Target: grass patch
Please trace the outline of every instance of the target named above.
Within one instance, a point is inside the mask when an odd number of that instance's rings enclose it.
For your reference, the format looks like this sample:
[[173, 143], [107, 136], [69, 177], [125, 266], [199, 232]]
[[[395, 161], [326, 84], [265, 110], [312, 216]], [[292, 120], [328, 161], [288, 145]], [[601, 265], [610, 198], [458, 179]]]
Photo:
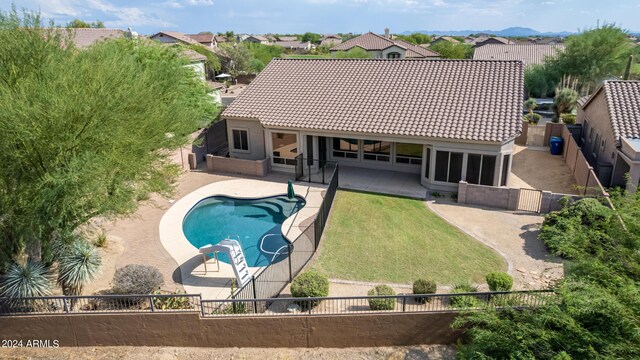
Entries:
[[330, 54], [318, 55], [313, 55], [293, 54], [286, 54], [285, 53], [284, 58], [297, 59], [325, 59], [330, 58]]
[[506, 263], [500, 255], [488, 247], [465, 234], [428, 209], [423, 201], [381, 195], [342, 191], [338, 191], [318, 254], [311, 267], [331, 278], [378, 282], [409, 283], [418, 278], [429, 278], [440, 284], [453, 284], [461, 280], [483, 282], [487, 273], [495, 271], [507, 271]]

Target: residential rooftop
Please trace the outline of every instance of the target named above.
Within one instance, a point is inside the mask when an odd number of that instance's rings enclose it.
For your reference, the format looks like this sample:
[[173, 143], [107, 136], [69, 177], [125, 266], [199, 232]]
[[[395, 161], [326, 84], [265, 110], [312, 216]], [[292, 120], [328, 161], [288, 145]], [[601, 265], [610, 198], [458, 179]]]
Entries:
[[53, 30], [66, 33], [68, 30], [72, 41], [77, 48], [82, 49], [86, 48], [102, 40], [120, 38], [125, 36], [125, 31], [119, 29], [97, 28], [59, 28]]
[[535, 64], [542, 64], [547, 57], [555, 55], [560, 51], [564, 50], [564, 45], [532, 44], [486, 44], [475, 49], [473, 59], [478, 60], [522, 60], [525, 66], [529, 66]]
[[331, 51], [347, 51], [355, 47], [359, 47], [369, 51], [374, 50], [378, 51], [383, 50], [392, 46], [398, 46], [406, 50], [406, 58], [424, 58], [428, 57], [433, 58], [441, 56], [436, 52], [399, 39], [390, 39], [380, 35], [370, 32], [369, 32], [344, 42], [331, 48]]
[[610, 117], [615, 138], [619, 141], [620, 138], [635, 139], [640, 139], [640, 81], [618, 80], [605, 81], [605, 82], [588, 100], [582, 103], [582, 108], [587, 108], [591, 102], [599, 93], [604, 92], [608, 110]]
[[381, 134], [417, 137], [443, 138], [471, 141], [505, 142], [520, 134], [523, 88], [523, 64], [519, 61], [429, 60], [342, 59], [274, 59], [222, 114], [223, 118], [258, 119], [264, 126], [297, 129], [309, 129], [366, 134]]

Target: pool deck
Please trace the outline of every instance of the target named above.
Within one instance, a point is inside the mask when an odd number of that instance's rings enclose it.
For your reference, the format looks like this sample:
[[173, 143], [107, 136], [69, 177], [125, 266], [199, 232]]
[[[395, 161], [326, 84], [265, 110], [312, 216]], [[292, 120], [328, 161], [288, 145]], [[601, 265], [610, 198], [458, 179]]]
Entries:
[[[235, 179], [217, 182], [202, 187], [188, 194], [176, 202], [169, 208], [160, 221], [159, 228], [159, 235], [162, 245], [179, 265], [183, 287], [187, 293], [201, 294], [203, 299], [225, 299], [231, 295], [231, 280], [235, 277], [231, 265], [223, 262], [216, 263], [214, 259], [208, 259], [206, 274], [202, 255], [186, 238], [182, 230], [183, 219], [192, 207], [201, 200], [207, 197], [219, 195], [237, 198], [252, 199], [280, 195], [286, 195], [286, 183], [247, 179]], [[291, 241], [301, 234], [302, 222], [316, 215], [322, 203], [326, 186], [316, 184], [294, 183], [294, 190], [297, 195], [303, 197], [306, 201], [306, 205], [298, 212], [284, 222], [282, 226], [282, 233]], [[260, 267], [250, 267], [251, 274], [260, 271]], [[215, 242], [222, 239], [211, 239]]]

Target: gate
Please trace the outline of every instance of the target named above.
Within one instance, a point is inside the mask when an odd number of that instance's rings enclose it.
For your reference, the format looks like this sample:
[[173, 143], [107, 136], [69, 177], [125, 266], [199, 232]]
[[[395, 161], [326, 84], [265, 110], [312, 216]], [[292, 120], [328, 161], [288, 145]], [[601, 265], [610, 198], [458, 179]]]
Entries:
[[537, 213], [540, 213], [541, 208], [542, 196], [542, 192], [541, 190], [521, 188], [519, 192], [517, 210], [529, 211]]
[[544, 146], [544, 141], [546, 126], [538, 125], [532, 125], [528, 128], [526, 144], [530, 146]]

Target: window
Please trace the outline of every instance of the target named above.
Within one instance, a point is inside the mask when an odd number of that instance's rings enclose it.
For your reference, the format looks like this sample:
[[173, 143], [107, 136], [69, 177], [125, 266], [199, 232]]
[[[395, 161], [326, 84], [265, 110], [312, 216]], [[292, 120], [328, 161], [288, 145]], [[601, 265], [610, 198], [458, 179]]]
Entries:
[[380, 161], [389, 162], [391, 157], [391, 142], [384, 141], [370, 140], [363, 140], [363, 158], [366, 160]]
[[463, 153], [440, 151], [436, 151], [436, 167], [435, 180], [444, 182], [457, 183], [461, 180], [462, 171]]
[[232, 129], [233, 145], [233, 150], [249, 151], [248, 136], [248, 130], [242, 129]]
[[421, 165], [422, 162], [423, 144], [397, 143], [396, 146], [396, 163], [416, 165]]
[[502, 172], [501, 186], [506, 186], [507, 184], [508, 171], [509, 167], [510, 155], [506, 153], [503, 157]]
[[333, 156], [336, 157], [356, 159], [358, 158], [359, 143], [357, 139], [341, 138], [333, 138]]
[[599, 152], [600, 146], [601, 137], [600, 134], [596, 134], [595, 138], [595, 142], [592, 145], [592, 153], [595, 159], [596, 158], [597, 158]]
[[492, 186], [493, 184], [495, 168], [496, 156], [476, 154], [468, 154], [466, 180], [468, 183]]
[[281, 133], [275, 132], [271, 134], [273, 151], [272, 155], [274, 164], [295, 165], [295, 158], [298, 154], [297, 135], [294, 133]]
[[399, 59], [400, 57], [400, 53], [396, 52], [391, 52], [387, 54], [387, 59]]

